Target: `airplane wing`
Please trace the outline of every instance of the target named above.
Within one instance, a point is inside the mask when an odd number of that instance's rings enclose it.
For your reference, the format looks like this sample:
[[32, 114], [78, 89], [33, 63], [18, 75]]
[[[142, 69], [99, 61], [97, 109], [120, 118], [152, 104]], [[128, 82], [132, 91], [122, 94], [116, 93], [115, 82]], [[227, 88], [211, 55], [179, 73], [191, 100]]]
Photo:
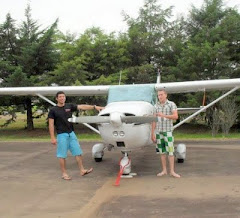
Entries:
[[8, 95], [23, 96], [30, 95], [35, 96], [39, 94], [46, 96], [55, 96], [58, 91], [63, 91], [68, 96], [83, 96], [102, 95], [106, 95], [108, 92], [110, 86], [43, 86], [41, 87], [14, 87], [0, 88], [0, 95]]
[[[66, 95], [71, 96], [82, 96], [103, 95], [107, 95], [110, 85], [105, 85], [101, 86], [56, 86], [34, 87], [14, 87], [0, 88], [0, 95], [8, 95], [23, 96], [30, 95], [34, 96], [40, 94], [46, 96], [54, 96], [58, 91], [62, 91], [66, 93]], [[208, 80], [195, 81], [179, 82], [164, 83], [154, 84], [148, 84], [155, 86], [156, 91], [164, 89], [169, 93], [182, 93], [193, 92], [213, 90], [228, 90], [237, 86], [240, 86], [240, 77], [235, 79]], [[130, 86], [139, 86], [139, 88], [144, 85], [139, 84], [137, 85], [122, 85], [127, 87]]]
[[219, 90], [228, 90], [235, 87], [240, 87], [240, 78], [235, 78], [237, 79], [227, 79], [211, 80], [191, 81], [184, 82], [180, 82], [164, 83], [156, 84], [156, 90], [159, 90], [164, 89], [169, 93], [179, 93], [196, 92], [200, 91]]

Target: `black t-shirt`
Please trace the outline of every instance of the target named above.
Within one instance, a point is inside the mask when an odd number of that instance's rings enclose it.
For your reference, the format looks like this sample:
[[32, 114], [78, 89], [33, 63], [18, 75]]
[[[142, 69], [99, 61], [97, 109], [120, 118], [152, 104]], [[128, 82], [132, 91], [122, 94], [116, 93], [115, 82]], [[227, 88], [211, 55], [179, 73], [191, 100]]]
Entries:
[[77, 110], [77, 105], [75, 104], [65, 104], [63, 107], [55, 106], [50, 109], [48, 116], [48, 118], [54, 119], [54, 124], [56, 128], [57, 134], [64, 133], [69, 133], [73, 131], [74, 130], [73, 127], [72, 123], [68, 122], [68, 118], [71, 118], [72, 116], [72, 112]]

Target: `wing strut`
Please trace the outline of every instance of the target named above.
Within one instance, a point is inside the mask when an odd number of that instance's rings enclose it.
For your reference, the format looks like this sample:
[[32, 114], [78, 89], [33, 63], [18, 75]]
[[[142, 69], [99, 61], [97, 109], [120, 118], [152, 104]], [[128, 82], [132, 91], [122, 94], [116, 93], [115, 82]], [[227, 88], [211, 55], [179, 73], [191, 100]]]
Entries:
[[206, 98], [206, 90], [204, 88], [204, 92], [203, 99], [202, 106], [205, 106]]
[[55, 103], [49, 99], [42, 95], [37, 93], [36, 95], [40, 97], [41, 98], [54, 106], [56, 106], [56, 103]]
[[191, 119], [200, 113], [204, 111], [208, 108], [215, 104], [216, 103], [221, 100], [225, 97], [234, 92], [238, 89], [240, 88], [240, 87], [237, 86], [221, 96], [212, 102], [208, 104], [209, 105], [203, 107], [198, 111], [188, 117], [177, 124], [172, 128], [175, 129], [187, 121]]
[[[42, 95], [38, 93], [35, 94], [44, 100], [50, 103], [51, 105], [56, 106], [56, 103], [53, 102], [49, 99]], [[100, 134], [100, 133], [97, 129], [86, 123], [83, 123], [83, 125], [84, 125], [92, 130], [97, 133]], [[73, 117], [75, 117], [74, 114]]]

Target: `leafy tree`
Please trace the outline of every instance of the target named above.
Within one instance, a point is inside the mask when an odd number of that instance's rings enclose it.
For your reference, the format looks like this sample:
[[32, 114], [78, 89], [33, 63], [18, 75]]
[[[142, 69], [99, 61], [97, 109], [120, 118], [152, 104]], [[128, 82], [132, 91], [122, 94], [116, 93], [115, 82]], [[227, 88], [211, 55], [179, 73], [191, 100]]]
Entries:
[[25, 86], [27, 86], [25, 85], [29, 83], [29, 80], [26, 74], [24, 73], [23, 72], [21, 68], [20, 67], [16, 67], [16, 70], [10, 75], [5, 79], [5, 81], [7, 84], [11, 84], [12, 87], [18, 87]]
[[225, 77], [225, 78], [230, 76], [229, 72], [231, 72], [231, 68], [229, 65], [229, 57], [227, 54], [228, 50], [226, 41], [222, 41], [213, 45], [206, 41], [200, 45], [197, 45], [193, 43], [189, 42], [186, 48], [184, 48], [182, 52], [181, 57], [178, 61], [178, 67], [179, 71], [177, 75], [178, 75], [179, 80], [185, 80], [183, 81], [202, 79], [217, 79]]
[[224, 136], [228, 135], [231, 127], [236, 123], [237, 115], [240, 112], [239, 107], [236, 103], [236, 98], [226, 98], [221, 101], [220, 102], [221, 112], [219, 117], [221, 121], [221, 128], [224, 135]]
[[131, 17], [125, 13], [124, 16], [127, 23], [129, 27], [128, 32], [130, 42], [129, 43], [129, 51], [131, 55], [132, 66], [138, 66], [146, 64], [160, 64], [162, 60], [161, 49], [162, 44], [166, 36], [167, 31], [169, 24], [168, 18], [170, 18], [171, 14], [172, 7], [163, 10], [160, 5], [157, 4], [157, 0], [146, 0], [143, 7], [140, 8], [138, 17], [135, 19]]
[[236, 122], [237, 120], [237, 115], [239, 112], [239, 107], [238, 105], [235, 97], [226, 97], [218, 103], [213, 107], [208, 109], [206, 115], [208, 116], [206, 116], [209, 122], [209, 124], [212, 130], [212, 136], [215, 136], [219, 131], [221, 129], [224, 136], [228, 135], [231, 128]]
[[162, 72], [162, 76], [165, 82], [177, 81], [179, 80], [178, 69], [177, 65], [183, 51], [187, 42], [187, 37], [185, 29], [184, 21], [182, 17], [180, 17], [180, 18], [176, 20], [169, 24], [168, 29], [166, 33], [166, 36], [161, 46], [161, 53], [158, 55], [161, 55], [161, 60], [160, 67]]
[[126, 71], [127, 79], [127, 84], [140, 84], [151, 83], [155, 83], [156, 81], [157, 75], [155, 67], [151, 64], [146, 64], [146, 65], [131, 67], [124, 70], [125, 73]]
[[18, 49], [16, 48], [18, 31], [15, 25], [15, 21], [12, 18], [10, 14], [6, 14], [6, 21], [2, 24], [0, 26], [0, 78], [2, 79], [1, 86], [3, 86], [4, 79], [16, 70], [17, 62], [16, 57], [18, 53]]
[[75, 80], [79, 82], [84, 85], [86, 84], [86, 80], [90, 82], [100, 78], [102, 76], [107, 77], [112, 74], [118, 73], [128, 64], [129, 60], [127, 50], [126, 36], [121, 35], [117, 39], [113, 33], [109, 35], [105, 34], [98, 28], [94, 27], [85, 31], [85, 33], [72, 43], [67, 45], [67, 49], [63, 50], [65, 51], [61, 56], [60, 62], [54, 72], [51, 72], [50, 82], [56, 83], [60, 85], [76, 85]]
[[239, 13], [233, 9], [223, 8], [223, 0], [205, 0], [201, 8], [199, 9], [193, 7], [190, 13], [190, 16], [186, 23], [186, 31], [189, 36], [189, 39], [187, 45], [183, 51], [178, 67], [179, 69], [180, 78], [187, 77], [182, 74], [190, 75], [190, 79], [195, 79], [196, 77], [200, 79], [207, 79], [232, 78], [239, 72], [239, 47], [240, 25]]
[[[57, 61], [58, 61], [58, 54], [54, 46], [54, 36], [57, 25], [57, 21], [48, 28], [41, 30], [37, 24], [37, 22], [32, 19], [30, 6], [28, 5], [25, 12], [26, 21], [23, 21], [19, 28], [9, 14], [6, 16], [6, 20], [0, 27], [0, 76], [3, 80], [1, 84], [3, 86], [37, 86], [44, 83], [42, 81], [46, 73], [54, 69]], [[32, 104], [32, 97], [26, 97], [23, 101], [27, 110], [27, 129], [31, 131], [34, 127], [33, 125]]]
[[[230, 78], [239, 77], [239, 44], [240, 24], [239, 13], [234, 9], [224, 7], [222, 0], [205, 0], [200, 9], [193, 7], [187, 20], [183, 22], [185, 30], [186, 38], [187, 39], [178, 58], [176, 66], [173, 66], [169, 69], [174, 73], [175, 77], [178, 81], [199, 80]], [[184, 99], [186, 105], [194, 103], [193, 98], [195, 98], [195, 102], [197, 102], [197, 95], [191, 95], [182, 95], [179, 99]], [[208, 95], [213, 97], [217, 92], [215, 93], [209, 93]]]
[[[170, 7], [164, 10], [157, 2], [157, 0], [146, 0], [143, 7], [139, 9], [139, 16], [135, 19], [126, 14], [124, 14], [127, 23], [129, 27], [128, 29], [129, 41], [129, 52], [131, 56], [131, 62], [132, 68], [127, 69], [129, 72], [129, 83], [142, 83], [155, 82], [157, 69], [160, 69], [162, 73], [162, 77], [164, 81], [176, 81], [177, 76], [175, 76], [178, 70], [176, 66], [186, 40], [186, 35], [182, 19], [170, 22], [169, 19], [171, 17], [172, 7]], [[142, 70], [138, 68], [140, 66], [148, 71], [143, 74]], [[130, 78], [135, 78], [136, 81], [130, 80]], [[148, 65], [152, 65], [152, 68]]]

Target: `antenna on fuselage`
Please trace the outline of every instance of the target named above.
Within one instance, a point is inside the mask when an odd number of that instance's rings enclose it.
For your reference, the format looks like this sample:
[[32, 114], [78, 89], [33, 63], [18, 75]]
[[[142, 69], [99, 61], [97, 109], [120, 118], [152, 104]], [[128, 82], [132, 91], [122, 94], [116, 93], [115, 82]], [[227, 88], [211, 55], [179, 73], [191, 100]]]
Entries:
[[159, 84], [157, 83], [161, 83], [161, 72], [159, 68], [158, 67], [157, 75], [157, 79], [156, 83]]
[[[158, 68], [157, 73], [157, 79], [156, 84], [162, 83], [161, 82], [161, 72], [160, 68]], [[156, 97], [155, 102], [159, 101], [158, 100], [157, 94]]]
[[119, 84], [120, 86], [121, 82], [121, 79], [122, 71], [120, 71]]

